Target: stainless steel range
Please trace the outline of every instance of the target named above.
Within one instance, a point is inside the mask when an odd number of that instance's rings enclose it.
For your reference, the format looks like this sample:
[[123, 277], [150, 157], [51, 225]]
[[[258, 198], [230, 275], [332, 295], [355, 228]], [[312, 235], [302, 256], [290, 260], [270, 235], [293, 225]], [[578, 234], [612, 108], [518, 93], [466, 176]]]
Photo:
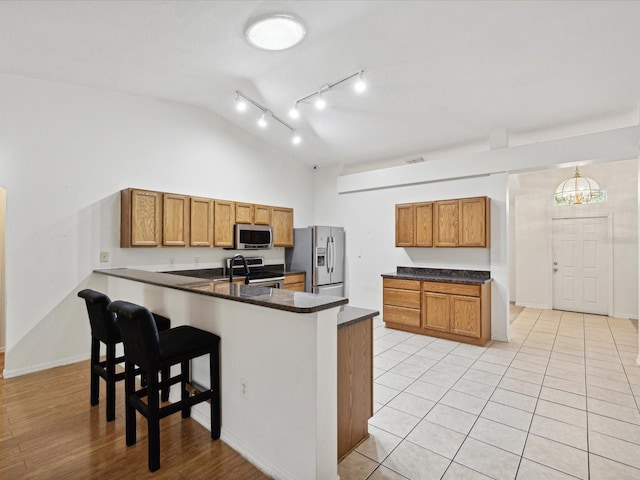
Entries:
[[[284, 276], [280, 273], [276, 273], [269, 271], [267, 266], [264, 263], [264, 257], [246, 257], [247, 265], [249, 269], [249, 275], [245, 275], [245, 269], [244, 264], [241, 258], [234, 257], [233, 266], [233, 278], [245, 276], [245, 283], [249, 285], [277, 288], [283, 288], [284, 284]], [[226, 258], [226, 265], [225, 274], [230, 276], [230, 272], [232, 258]]]

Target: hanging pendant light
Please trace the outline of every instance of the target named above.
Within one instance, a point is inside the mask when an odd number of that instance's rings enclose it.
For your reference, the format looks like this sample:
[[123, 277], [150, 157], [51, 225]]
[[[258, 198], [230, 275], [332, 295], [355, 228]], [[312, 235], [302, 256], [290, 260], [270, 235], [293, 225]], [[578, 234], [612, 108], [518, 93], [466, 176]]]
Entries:
[[596, 181], [590, 178], [581, 176], [578, 167], [576, 167], [573, 177], [561, 183], [556, 189], [554, 197], [557, 203], [563, 203], [576, 205], [589, 203], [593, 200], [601, 195], [601, 191], [600, 187]]

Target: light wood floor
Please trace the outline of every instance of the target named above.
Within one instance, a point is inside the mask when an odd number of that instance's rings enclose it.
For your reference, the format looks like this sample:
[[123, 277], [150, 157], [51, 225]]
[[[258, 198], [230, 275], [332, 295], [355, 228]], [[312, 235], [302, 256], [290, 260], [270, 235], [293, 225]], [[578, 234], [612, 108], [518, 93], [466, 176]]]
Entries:
[[269, 478], [257, 469], [221, 440], [211, 440], [209, 431], [192, 419], [182, 419], [179, 412], [161, 420], [161, 469], [151, 474], [147, 468], [147, 447], [146, 420], [139, 416], [137, 444], [128, 448], [125, 444], [125, 423], [123, 406], [124, 382], [118, 382], [117, 415], [114, 421], [107, 423], [105, 419], [104, 382], [101, 381], [100, 404], [94, 407], [89, 405], [89, 365], [88, 361], [14, 378], [0, 380], [0, 478], [8, 480], [21, 479], [145, 479], [200, 479], [249, 480]]

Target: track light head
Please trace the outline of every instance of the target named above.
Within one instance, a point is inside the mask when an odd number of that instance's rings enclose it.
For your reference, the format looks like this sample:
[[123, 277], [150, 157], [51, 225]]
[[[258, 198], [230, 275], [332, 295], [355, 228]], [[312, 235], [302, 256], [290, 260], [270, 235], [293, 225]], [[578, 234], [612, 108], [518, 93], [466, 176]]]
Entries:
[[267, 122], [266, 115], [266, 111], [263, 111], [258, 121], [257, 120], [257, 125], [262, 128], [266, 128], [268, 123]]
[[239, 93], [236, 93], [236, 97], [235, 102], [236, 108], [239, 112], [243, 112], [246, 111], [247, 107], [247, 103], [243, 97], [241, 97]]
[[323, 110], [326, 106], [326, 101], [323, 96], [322, 92], [321, 91], [317, 94], [318, 96], [315, 101], [315, 105], [318, 110]]
[[361, 71], [358, 77], [358, 79], [354, 85], [354, 89], [357, 93], [361, 93], [365, 91], [367, 86], [365, 81], [363, 79], [363, 71]]
[[300, 112], [297, 107], [297, 104], [289, 110], [289, 116], [293, 119], [298, 119], [300, 115]]

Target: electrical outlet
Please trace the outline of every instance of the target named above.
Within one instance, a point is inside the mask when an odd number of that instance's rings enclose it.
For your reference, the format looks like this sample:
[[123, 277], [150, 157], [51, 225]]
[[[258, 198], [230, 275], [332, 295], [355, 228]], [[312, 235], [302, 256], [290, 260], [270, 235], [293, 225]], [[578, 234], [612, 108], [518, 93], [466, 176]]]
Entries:
[[241, 397], [246, 398], [248, 398], [248, 381], [245, 379], [241, 378], [240, 381], [240, 393]]
[[109, 252], [100, 252], [100, 262], [103, 263], [109, 262]]
[[170, 258], [169, 261], [170, 265], [174, 265], [175, 264], [175, 260], [174, 258]]
[[197, 264], [199, 264], [199, 257], [195, 257], [194, 259], [194, 263]]

